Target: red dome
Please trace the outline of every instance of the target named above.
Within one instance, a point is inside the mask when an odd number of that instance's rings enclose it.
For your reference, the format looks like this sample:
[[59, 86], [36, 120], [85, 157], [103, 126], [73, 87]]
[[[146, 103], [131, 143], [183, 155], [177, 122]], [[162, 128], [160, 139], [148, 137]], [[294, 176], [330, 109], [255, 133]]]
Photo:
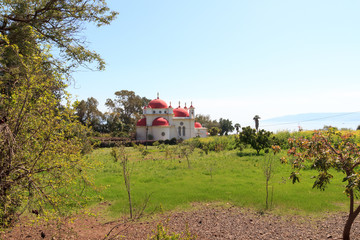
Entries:
[[169, 126], [169, 123], [168, 122], [165, 118], [159, 117], [155, 119], [154, 118], [152, 125], [153, 126]]
[[199, 122], [195, 122], [194, 126], [196, 127], [194, 128], [202, 128], [202, 126]]
[[141, 118], [143, 119], [138, 120], [138, 122], [137, 122], [136, 126], [146, 126], [146, 118]]
[[174, 117], [189, 117], [189, 115], [188, 111], [183, 108], [178, 108], [180, 107], [173, 109]]
[[151, 100], [148, 105], [148, 107], [153, 108], [168, 108], [168, 106], [165, 101], [162, 100], [158, 98], [157, 99]]

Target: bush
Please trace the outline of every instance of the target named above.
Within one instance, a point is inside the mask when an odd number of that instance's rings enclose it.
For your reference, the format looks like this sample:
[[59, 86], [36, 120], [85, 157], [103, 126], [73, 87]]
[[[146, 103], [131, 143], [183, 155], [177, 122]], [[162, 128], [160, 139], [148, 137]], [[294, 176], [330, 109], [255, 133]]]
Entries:
[[203, 150], [207, 155], [209, 151], [214, 151], [218, 152], [226, 150], [232, 150], [236, 148], [236, 145], [235, 136], [229, 135], [231, 136], [216, 136], [205, 138], [195, 138], [187, 140], [189, 143], [190, 141], [193, 146], [202, 150]]
[[290, 132], [288, 131], [281, 131], [274, 134], [272, 135], [273, 145], [277, 145], [281, 147], [283, 149], [288, 149], [289, 147], [288, 140], [291, 136]]

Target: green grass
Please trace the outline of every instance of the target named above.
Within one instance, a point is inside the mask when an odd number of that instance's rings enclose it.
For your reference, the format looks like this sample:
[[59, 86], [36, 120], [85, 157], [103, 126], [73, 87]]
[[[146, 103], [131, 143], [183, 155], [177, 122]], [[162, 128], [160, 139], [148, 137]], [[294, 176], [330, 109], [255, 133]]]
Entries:
[[[263, 173], [263, 163], [266, 155], [256, 156], [252, 150], [247, 149], [241, 154], [237, 151], [210, 152], [207, 156], [197, 149], [191, 157], [191, 169], [188, 169], [186, 159], [179, 159], [174, 156], [170, 159], [165, 159], [165, 152], [159, 152], [153, 147], [144, 160], [134, 148], [126, 148], [130, 155], [132, 172], [131, 176], [132, 196], [136, 206], [140, 206], [147, 194], [151, 194], [150, 202], [146, 212], [158, 212], [162, 210], [168, 211], [176, 209], [183, 209], [189, 207], [192, 202], [220, 202], [229, 203], [239, 206], [254, 208], [259, 211], [265, 209], [265, 177]], [[275, 159], [275, 172], [270, 184], [273, 188], [273, 212], [281, 214], [320, 214], [331, 211], [346, 211], [348, 204], [348, 199], [343, 193], [342, 174], [334, 172], [334, 179], [324, 192], [317, 189], [311, 189], [314, 179], [310, 178], [317, 173], [309, 169], [302, 171], [301, 182], [293, 185], [288, 179], [291, 169], [289, 165], [283, 165]], [[108, 209], [109, 216], [115, 217], [128, 213], [127, 195], [122, 177], [120, 163], [115, 163], [110, 155], [111, 149], [97, 149], [87, 158], [92, 161], [99, 161], [103, 164], [102, 168], [97, 168], [95, 174], [95, 182], [97, 186], [109, 186], [100, 193], [111, 205]]]

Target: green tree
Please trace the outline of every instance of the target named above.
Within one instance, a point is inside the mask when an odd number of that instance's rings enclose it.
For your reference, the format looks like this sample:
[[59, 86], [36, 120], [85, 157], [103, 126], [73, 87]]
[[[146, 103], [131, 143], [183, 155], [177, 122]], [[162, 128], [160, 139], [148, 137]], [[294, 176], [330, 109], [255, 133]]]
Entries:
[[[289, 138], [290, 149], [287, 153], [293, 158], [292, 166], [295, 171], [291, 173], [290, 177], [294, 183], [299, 181], [299, 171], [304, 168], [305, 162], [309, 162], [311, 164], [312, 168], [317, 170], [318, 174], [315, 178], [313, 188], [317, 188], [324, 191], [327, 185], [333, 177], [329, 170], [334, 169], [345, 174], [342, 182], [346, 182], [344, 193], [349, 197], [349, 214], [343, 230], [343, 239], [347, 240], [350, 239], [351, 226], [360, 212], [360, 203], [355, 207], [355, 198], [360, 192], [360, 160], [360, 147], [356, 140], [356, 136], [350, 133], [335, 132], [335, 130], [330, 128], [327, 132], [315, 131], [312, 137], [309, 139], [303, 137], [293, 138]], [[282, 162], [285, 162], [284, 157]]]
[[143, 108], [145, 106], [150, 102], [150, 99], [136, 95], [134, 91], [123, 90], [115, 92], [115, 100], [107, 99], [105, 104], [109, 109], [111, 113], [116, 113], [120, 117], [121, 121], [124, 125], [124, 131], [129, 132], [134, 132], [137, 120], [139, 120], [142, 114]]
[[257, 155], [259, 155], [260, 151], [267, 148], [271, 147], [272, 140], [271, 139], [271, 132], [262, 129], [259, 131], [257, 131], [249, 126], [242, 128], [242, 132], [240, 132], [239, 136], [237, 139], [238, 143], [236, 144], [241, 147], [241, 143], [245, 144], [249, 144], [251, 147], [257, 151]]
[[[99, 25], [107, 24], [115, 17], [116, 13], [110, 12], [106, 5], [105, 1], [57, 0], [44, 0], [12, 1], [0, 0], [0, 116], [0, 193], [0, 226], [7, 227], [15, 220], [18, 212], [23, 207], [36, 210], [39, 214], [47, 210], [46, 205], [50, 205], [60, 214], [61, 209], [81, 203], [81, 190], [77, 183], [89, 184], [87, 170], [88, 163], [81, 156], [88, 132], [87, 128], [83, 126], [76, 120], [70, 103], [62, 104], [67, 97], [65, 82], [75, 68], [80, 65], [84, 66], [95, 61], [98, 69], [103, 69], [104, 63], [98, 54], [85, 48], [85, 40], [80, 33], [84, 22], [92, 22]], [[51, 45], [57, 50], [52, 50]]]
[[123, 133], [124, 129], [124, 124], [121, 119], [120, 114], [115, 112], [108, 112], [104, 114], [105, 120], [104, 132], [109, 133], [110, 133], [114, 136], [118, 136], [122, 134], [119, 133]]
[[219, 128], [220, 126], [218, 122], [216, 121], [218, 120], [211, 120], [210, 115], [208, 115], [196, 114], [195, 121], [200, 123], [202, 126], [207, 128], [210, 129], [213, 127], [215, 127]]
[[212, 136], [217, 136], [221, 131], [221, 129], [217, 127], [213, 127], [208, 130], [211, 137]]
[[258, 131], [259, 125], [259, 121], [260, 117], [257, 115], [255, 115], [253, 119], [255, 122], [255, 127], [256, 131]]
[[85, 101], [83, 100], [75, 102], [75, 106], [76, 114], [77, 115], [80, 122], [84, 125], [90, 126], [92, 127], [94, 131], [103, 132], [104, 130], [103, 124], [104, 120], [104, 114], [99, 110], [98, 109], [98, 102], [95, 98], [91, 97]]
[[220, 134], [221, 135], [228, 135], [228, 133], [233, 131], [235, 129], [233, 125], [232, 126], [232, 121], [231, 121], [228, 119], [226, 119], [220, 118], [219, 122], [221, 131]]
[[[68, 74], [70, 70], [80, 65], [85, 66], [96, 61], [98, 69], [104, 69], [105, 65], [99, 54], [88, 49], [86, 39], [80, 34], [84, 27], [84, 23], [94, 23], [98, 26], [107, 25], [116, 17], [117, 13], [109, 10], [105, 0], [92, 1], [82, 0], [68, 0], [64, 1], [58, 0], [38, 0], [16, 1], [0, 0], [0, 10], [1, 14], [0, 19], [0, 31], [3, 36], [8, 36], [11, 42], [16, 41], [18, 47], [21, 53], [25, 51], [42, 51], [45, 49], [32, 49], [32, 46], [42, 44], [50, 44], [54, 46], [59, 50], [61, 54], [48, 56], [46, 60], [63, 73]], [[1, 46], [7, 45], [3, 38], [0, 42]], [[30, 32], [32, 36], [26, 35]]]

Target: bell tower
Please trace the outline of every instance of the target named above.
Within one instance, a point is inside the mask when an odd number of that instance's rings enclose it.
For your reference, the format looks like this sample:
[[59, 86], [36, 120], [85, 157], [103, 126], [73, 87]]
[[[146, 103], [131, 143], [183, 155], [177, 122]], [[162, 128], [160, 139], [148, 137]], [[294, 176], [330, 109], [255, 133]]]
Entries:
[[195, 109], [192, 104], [192, 103], [191, 101], [191, 106], [189, 108], [189, 117], [192, 119], [196, 118], [195, 117]]

